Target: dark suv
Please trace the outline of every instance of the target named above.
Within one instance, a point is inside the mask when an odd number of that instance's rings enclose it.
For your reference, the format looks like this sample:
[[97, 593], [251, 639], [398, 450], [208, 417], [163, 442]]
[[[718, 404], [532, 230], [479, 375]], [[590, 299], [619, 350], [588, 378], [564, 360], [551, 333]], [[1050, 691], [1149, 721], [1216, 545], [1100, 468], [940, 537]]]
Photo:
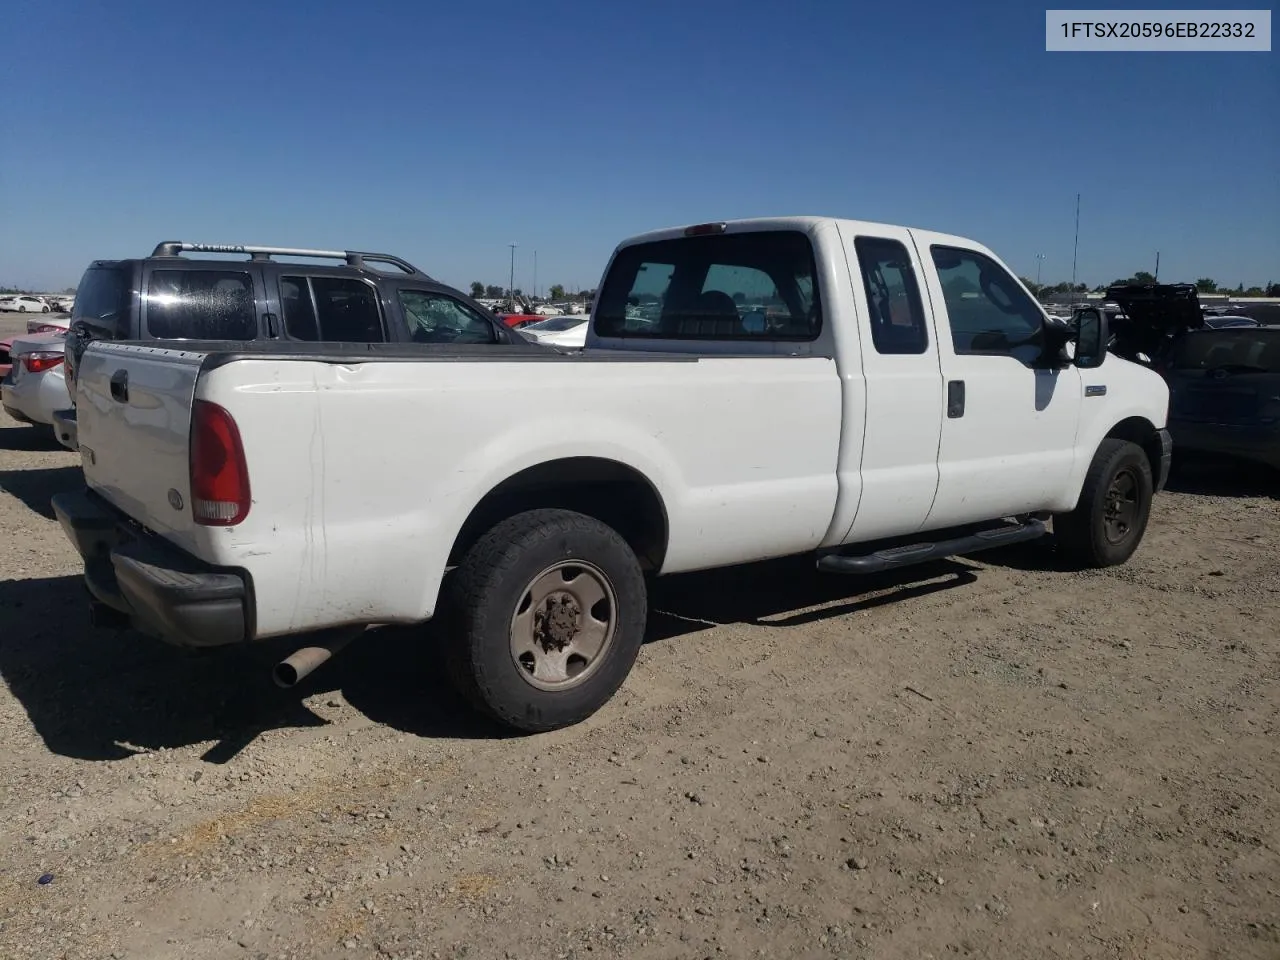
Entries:
[[[437, 281], [403, 259], [387, 254], [253, 246], [167, 242], [157, 245], [150, 257], [91, 262], [78, 287], [68, 335], [67, 371], [73, 406], [75, 369], [88, 343], [102, 338], [178, 346], [185, 340], [241, 342], [259, 340], [341, 343], [500, 344], [543, 350], [505, 325], [465, 294]], [[55, 414], [55, 432], [63, 444], [75, 448], [75, 413], [73, 409]], [[244, 260], [182, 256], [186, 253], [244, 256]], [[339, 261], [335, 263], [297, 263], [296, 259]]]
[[[243, 342], [263, 339], [352, 343], [501, 344], [537, 348], [460, 291], [440, 283], [399, 257], [377, 253], [165, 242], [145, 258], [92, 262], [80, 281], [71, 320], [67, 364], [73, 381], [77, 362], [90, 341], [103, 339], [154, 342], [157, 347], [186, 340]], [[183, 253], [244, 255], [244, 260], [185, 257]], [[273, 257], [339, 261], [329, 264], [280, 261]]]

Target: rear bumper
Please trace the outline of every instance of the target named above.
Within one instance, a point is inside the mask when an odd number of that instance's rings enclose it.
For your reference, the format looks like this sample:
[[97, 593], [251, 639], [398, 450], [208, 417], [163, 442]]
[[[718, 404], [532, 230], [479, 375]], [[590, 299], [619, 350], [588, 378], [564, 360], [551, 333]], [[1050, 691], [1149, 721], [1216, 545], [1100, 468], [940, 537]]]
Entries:
[[241, 643], [251, 638], [251, 586], [246, 572], [213, 567], [180, 550], [159, 537], [129, 525], [118, 511], [88, 489], [54, 496], [51, 503], [58, 521], [85, 561], [85, 584], [95, 600], [125, 617], [142, 632], [179, 646], [207, 647]]
[[58, 441], [64, 446], [73, 451], [78, 451], [78, 439], [76, 413], [75, 408], [56, 410], [53, 415], [53, 428]]
[[64, 378], [60, 370], [36, 374], [27, 374], [15, 382], [11, 374], [0, 388], [0, 400], [6, 413], [15, 418], [30, 423], [48, 425], [52, 424], [55, 410], [70, 407], [70, 399]]
[[1280, 424], [1248, 425], [1209, 423], [1200, 421], [1170, 420], [1170, 431], [1179, 449], [1196, 452], [1222, 455], [1265, 464], [1280, 469]]

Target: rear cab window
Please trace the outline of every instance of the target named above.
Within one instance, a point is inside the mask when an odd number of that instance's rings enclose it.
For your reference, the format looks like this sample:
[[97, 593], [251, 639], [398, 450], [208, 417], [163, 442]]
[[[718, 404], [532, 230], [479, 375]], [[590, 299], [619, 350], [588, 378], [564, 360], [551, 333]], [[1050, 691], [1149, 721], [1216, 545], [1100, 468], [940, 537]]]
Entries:
[[776, 230], [676, 238], [627, 246], [617, 253], [601, 288], [592, 322], [599, 337], [643, 339], [741, 341], [812, 341], [818, 337], [822, 324], [813, 251], [808, 237], [800, 231]]
[[258, 338], [258, 329], [253, 277], [247, 270], [162, 269], [150, 271], [145, 292], [145, 322], [148, 335], [157, 340], [197, 340], [251, 341]]

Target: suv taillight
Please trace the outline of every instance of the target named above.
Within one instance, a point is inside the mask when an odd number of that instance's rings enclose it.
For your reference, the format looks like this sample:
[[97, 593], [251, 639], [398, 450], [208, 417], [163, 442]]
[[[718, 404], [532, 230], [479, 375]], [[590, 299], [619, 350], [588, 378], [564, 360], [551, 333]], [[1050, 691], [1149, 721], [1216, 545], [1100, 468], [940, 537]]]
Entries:
[[50, 370], [65, 360], [65, 354], [61, 352], [37, 351], [21, 355], [21, 362], [26, 371], [33, 373], [40, 373]]
[[251, 500], [248, 471], [241, 438], [236, 423], [228, 411], [213, 402], [195, 400], [192, 411], [190, 474], [193, 516], [197, 524], [215, 526], [231, 526], [242, 522], [249, 512]]

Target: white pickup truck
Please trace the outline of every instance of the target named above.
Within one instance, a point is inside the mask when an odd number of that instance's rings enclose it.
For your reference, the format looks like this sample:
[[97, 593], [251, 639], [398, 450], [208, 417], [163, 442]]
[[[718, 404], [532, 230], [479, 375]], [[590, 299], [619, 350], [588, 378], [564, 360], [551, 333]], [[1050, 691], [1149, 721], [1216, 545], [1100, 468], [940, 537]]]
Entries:
[[[78, 382], [79, 438], [87, 489], [53, 499], [57, 516], [82, 554], [95, 611], [176, 644], [212, 646], [351, 627], [445, 619], [441, 635], [454, 681], [473, 704], [512, 728], [537, 732], [579, 722], [610, 700], [632, 667], [646, 629], [646, 577], [811, 552], [820, 571], [859, 574], [1026, 540], [1052, 531], [1063, 562], [1083, 567], [1123, 563], [1138, 546], [1170, 462], [1166, 386], [1155, 372], [1106, 353], [1107, 321], [1095, 310], [1074, 330], [1049, 322], [1036, 302], [991, 250], [961, 237], [866, 222], [804, 217], [703, 224], [645, 234], [621, 243], [608, 262], [583, 352], [518, 349], [501, 344], [434, 347], [272, 342], [236, 345], [189, 342], [178, 348], [94, 341], [83, 355]], [[296, 683], [335, 647], [307, 647], [277, 667], [278, 682]]]

